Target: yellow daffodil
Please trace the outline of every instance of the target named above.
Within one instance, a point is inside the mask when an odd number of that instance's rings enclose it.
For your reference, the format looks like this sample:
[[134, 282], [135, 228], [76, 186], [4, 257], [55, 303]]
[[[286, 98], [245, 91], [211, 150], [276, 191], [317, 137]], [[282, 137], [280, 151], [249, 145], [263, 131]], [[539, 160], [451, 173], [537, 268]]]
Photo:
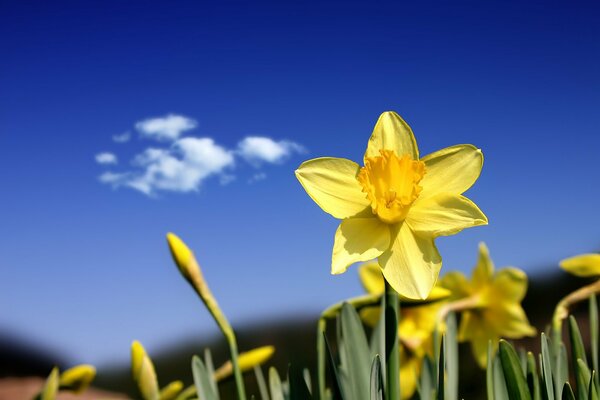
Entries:
[[[254, 367], [262, 364], [271, 358], [275, 351], [274, 346], [263, 346], [246, 352], [240, 353], [238, 360], [241, 372], [245, 372], [254, 368]], [[232, 375], [233, 371], [233, 367], [231, 361], [228, 361], [215, 371], [215, 380], [220, 381]]]
[[600, 254], [588, 253], [590, 254], [584, 254], [562, 260], [560, 263], [561, 268], [574, 275], [581, 277], [589, 277], [600, 276]]
[[[417, 388], [417, 381], [423, 358], [427, 354], [432, 354], [432, 336], [436, 326], [438, 313], [443, 303], [442, 300], [450, 295], [449, 291], [440, 287], [436, 286], [432, 291], [430, 296], [424, 304], [411, 304], [406, 307], [401, 307], [398, 334], [400, 345], [400, 377], [401, 399], [411, 398]], [[377, 263], [362, 264], [358, 271], [363, 286], [368, 293], [377, 295], [384, 293], [384, 280], [379, 267]], [[360, 316], [367, 325], [374, 326], [380, 317], [380, 307], [372, 307], [361, 310]]]
[[487, 347], [490, 339], [497, 349], [499, 338], [515, 339], [537, 334], [535, 328], [529, 324], [526, 314], [520, 304], [526, 294], [527, 286], [527, 276], [522, 270], [512, 267], [503, 268], [496, 272], [487, 248], [482, 242], [479, 247], [479, 257], [470, 282], [461, 272], [452, 272], [444, 276], [441, 280], [441, 285], [452, 292], [451, 300], [456, 301], [447, 305], [447, 310], [462, 311], [462, 315], [458, 335], [459, 341], [467, 341], [471, 342], [473, 353], [479, 365], [484, 368], [487, 361]]
[[131, 347], [131, 369], [133, 378], [137, 385], [140, 392], [145, 400], [157, 400], [159, 397], [159, 391], [157, 379], [153, 363], [140, 342], [134, 341]]
[[64, 390], [69, 390], [77, 393], [81, 393], [87, 389], [95, 377], [96, 375], [96, 369], [92, 365], [82, 364], [71, 368], [60, 374], [60, 388]]
[[296, 176], [310, 197], [326, 212], [342, 220], [335, 234], [331, 270], [333, 274], [344, 273], [351, 264], [377, 258], [385, 278], [398, 293], [405, 297], [419, 299], [427, 298], [438, 277], [442, 261], [434, 242], [435, 237], [454, 234], [468, 227], [487, 224], [487, 218], [475, 204], [462, 195], [478, 179], [483, 163], [483, 156], [480, 150], [471, 145], [456, 145], [433, 153], [421, 158], [411, 129], [395, 112], [385, 112], [379, 117], [367, 146], [363, 167], [347, 159], [326, 157], [306, 161], [296, 170]]

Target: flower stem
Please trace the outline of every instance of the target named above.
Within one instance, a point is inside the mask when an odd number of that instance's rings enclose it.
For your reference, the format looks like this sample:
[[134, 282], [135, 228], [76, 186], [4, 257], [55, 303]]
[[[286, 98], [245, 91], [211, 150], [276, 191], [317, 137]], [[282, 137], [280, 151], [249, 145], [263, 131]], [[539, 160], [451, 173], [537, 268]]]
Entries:
[[387, 385], [386, 396], [387, 400], [396, 400], [401, 398], [400, 385], [399, 379], [400, 373], [400, 359], [398, 339], [398, 319], [399, 301], [397, 292], [385, 281], [385, 348], [387, 365], [386, 370], [386, 381]]
[[317, 354], [318, 360], [317, 369], [317, 373], [319, 393], [319, 399], [326, 399], [325, 388], [325, 369], [326, 365], [325, 352], [325, 338], [324, 338], [326, 327], [326, 319], [322, 314], [318, 321], [317, 334]]
[[202, 300], [219, 327], [225, 337], [229, 347], [237, 391], [239, 400], [246, 400], [244, 384], [242, 375], [238, 361], [238, 351], [236, 337], [234, 332], [229, 322], [219, 307], [217, 302], [209, 288], [204, 278], [201, 270], [195, 258], [193, 256], [188, 262], [188, 279]]
[[451, 302], [450, 302], [441, 307], [438, 313], [438, 324], [444, 322], [446, 318], [450, 312], [455, 312], [475, 309], [480, 307], [480, 299], [478, 295], [475, 295], [467, 297]]
[[600, 280], [580, 288], [571, 293], [565, 297], [557, 304], [553, 317], [553, 329], [560, 331], [562, 325], [562, 321], [567, 317], [569, 312], [568, 310], [570, 306], [581, 301], [586, 300], [592, 295], [600, 293]]

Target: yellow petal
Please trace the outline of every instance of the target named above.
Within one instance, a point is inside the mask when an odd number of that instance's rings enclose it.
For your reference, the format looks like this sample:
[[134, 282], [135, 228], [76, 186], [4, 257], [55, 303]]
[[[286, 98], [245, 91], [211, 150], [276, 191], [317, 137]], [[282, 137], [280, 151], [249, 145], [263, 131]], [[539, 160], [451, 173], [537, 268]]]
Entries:
[[426, 198], [442, 192], [447, 192], [457, 194], [461, 194], [472, 186], [479, 176], [483, 165], [483, 155], [480, 149], [468, 144], [462, 144], [453, 146], [437, 151], [426, 156], [421, 159], [425, 164], [427, 172], [420, 183], [423, 188], [419, 198]]
[[386, 251], [378, 258], [385, 278], [390, 285], [401, 295], [409, 298], [426, 299], [432, 290], [438, 277], [441, 266], [441, 258], [434, 243], [433, 238], [423, 237], [413, 232], [407, 224], [402, 224], [394, 239], [390, 249]]
[[499, 270], [493, 278], [490, 302], [496, 302], [501, 299], [515, 303], [520, 303], [525, 296], [527, 289], [527, 275], [520, 269], [512, 267], [507, 267]]
[[485, 315], [486, 321], [488, 325], [488, 329], [497, 333], [501, 337], [513, 339], [517, 339], [527, 336], [536, 336], [536, 329], [530, 325], [526, 315], [523, 309], [519, 303], [505, 303], [503, 304], [497, 304], [492, 308], [486, 310]]
[[61, 389], [69, 390], [78, 393], [85, 391], [96, 375], [96, 371], [95, 367], [86, 364], [82, 364], [66, 370], [60, 375], [60, 385]]
[[385, 282], [379, 264], [376, 262], [362, 264], [359, 269], [359, 276], [364, 289], [370, 294], [383, 294], [385, 287]]
[[485, 243], [481, 242], [479, 245], [479, 252], [478, 261], [474, 269], [473, 268], [472, 284], [475, 289], [480, 288], [486, 285], [491, 281], [494, 271], [494, 264], [491, 258], [490, 259], [489, 251]]
[[452, 271], [444, 275], [440, 280], [440, 286], [450, 291], [451, 293], [450, 299], [455, 300], [467, 297], [471, 294], [472, 290], [469, 282], [465, 275], [458, 271]]
[[400, 380], [401, 400], [407, 400], [411, 398], [415, 391], [417, 386], [417, 381], [421, 365], [421, 358], [416, 357], [413, 355], [406, 355], [401, 357], [400, 368]]
[[360, 169], [358, 164], [347, 159], [326, 157], [314, 159], [302, 163], [295, 173], [297, 178], [309, 196], [326, 212], [339, 219], [345, 219], [356, 215], [366, 210], [370, 211], [370, 205], [366, 194], [362, 192], [362, 187], [356, 177]]
[[577, 276], [584, 277], [596, 276], [600, 275], [600, 254], [583, 254], [563, 260], [560, 263], [561, 268], [570, 273]]
[[466, 228], [481, 225], [486, 225], [488, 222], [487, 218], [475, 204], [464, 196], [450, 193], [441, 193], [421, 201], [417, 201], [411, 208], [408, 214], [406, 221], [414, 231], [426, 234], [435, 237], [455, 234]]
[[406, 153], [411, 156], [413, 160], [418, 160], [419, 155], [415, 137], [409, 125], [395, 112], [388, 111], [381, 114], [376, 124], [369, 140], [365, 154], [365, 161], [367, 157], [377, 157], [381, 155], [380, 150], [384, 149], [394, 151], [399, 158]]
[[496, 332], [491, 329], [486, 329], [485, 319], [481, 313], [467, 311], [462, 314], [458, 337], [460, 342], [469, 341], [471, 344], [473, 355], [480, 367], [485, 368], [487, 361], [487, 349], [488, 341], [492, 340], [493, 344], [497, 347], [497, 343], [499, 338]]
[[359, 313], [361, 319], [367, 326], [374, 327], [380, 319], [381, 313], [381, 307], [367, 307], [360, 310]]
[[389, 247], [390, 239], [390, 233], [389, 226], [383, 223], [376, 218], [350, 218], [342, 221], [336, 232], [332, 256], [332, 274], [339, 274], [345, 272], [350, 265], [356, 262], [371, 260], [378, 257]]
[[169, 232], [167, 235], [167, 239], [170, 250], [174, 261], [177, 266], [184, 277], [189, 280], [193, 273], [191, 270], [193, 268], [192, 264], [194, 257], [193, 253], [189, 248], [178, 236], [174, 234]]
[[[245, 372], [254, 368], [254, 367], [262, 364], [271, 358], [275, 350], [274, 346], [263, 346], [246, 352], [240, 353], [238, 359], [238, 363], [241, 371]], [[233, 371], [233, 367], [231, 361], [228, 361], [215, 371], [215, 380], [220, 381], [231, 375]]]

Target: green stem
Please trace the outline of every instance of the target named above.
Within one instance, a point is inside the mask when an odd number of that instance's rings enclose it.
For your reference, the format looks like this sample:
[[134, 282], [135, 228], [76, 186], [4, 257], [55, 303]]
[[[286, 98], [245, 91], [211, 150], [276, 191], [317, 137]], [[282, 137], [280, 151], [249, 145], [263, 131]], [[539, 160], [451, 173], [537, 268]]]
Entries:
[[324, 400], [325, 398], [325, 370], [326, 366], [325, 351], [325, 340], [324, 336], [326, 328], [326, 318], [322, 315], [319, 319], [318, 323], [317, 332], [317, 356], [318, 358], [317, 373], [319, 393], [319, 399]]
[[398, 318], [399, 302], [397, 293], [386, 281], [385, 286], [385, 339], [386, 359], [387, 363], [386, 372], [387, 377], [386, 381], [387, 385], [386, 396], [387, 400], [396, 400], [400, 399], [400, 384], [399, 380], [400, 364], [400, 360], [398, 340]]

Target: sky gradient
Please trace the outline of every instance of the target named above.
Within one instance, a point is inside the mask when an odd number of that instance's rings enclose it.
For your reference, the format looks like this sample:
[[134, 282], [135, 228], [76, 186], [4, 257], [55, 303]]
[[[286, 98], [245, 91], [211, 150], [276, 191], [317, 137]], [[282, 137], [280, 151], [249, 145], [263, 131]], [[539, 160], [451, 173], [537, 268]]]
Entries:
[[[74, 361], [100, 363], [128, 359], [131, 340], [139, 339], [150, 352], [183, 337], [216, 333], [214, 323], [172, 264], [164, 234], [175, 231], [193, 248], [210, 284], [234, 326], [290, 314], [316, 314], [331, 303], [362, 293], [354, 267], [341, 277], [328, 274], [336, 220], [319, 209], [299, 185], [292, 173], [303, 160], [320, 156], [343, 157], [360, 161], [376, 119], [382, 111], [395, 110], [412, 126], [422, 155], [454, 144], [471, 143], [483, 149], [485, 162], [481, 178], [466, 194], [488, 215], [490, 224], [436, 240], [444, 260], [443, 272], [453, 269], [470, 270], [475, 261], [478, 241], [486, 241], [497, 266], [516, 265], [533, 275], [551, 273], [540, 267], [556, 266], [560, 258], [599, 249], [600, 141], [600, 14], [598, 2], [422, 2], [416, 3], [358, 2], [105, 2], [4, 2], [0, 16], [0, 179], [3, 188], [0, 212], [0, 329], [52, 348]], [[138, 156], [153, 147], [184, 163], [185, 153], [173, 142], [148, 137], [137, 123], [176, 115], [195, 123], [194, 127], [180, 132], [178, 138], [204, 138], [231, 155], [232, 163], [191, 183], [192, 190], [146, 192], [100, 182], [102, 174], [146, 170]], [[251, 136], [297, 145], [275, 161], [245, 159], [241, 143]], [[98, 163], [95, 157], [104, 152], [114, 154], [118, 163]], [[118, 143], [112, 138], [129, 132], [129, 141]]]

